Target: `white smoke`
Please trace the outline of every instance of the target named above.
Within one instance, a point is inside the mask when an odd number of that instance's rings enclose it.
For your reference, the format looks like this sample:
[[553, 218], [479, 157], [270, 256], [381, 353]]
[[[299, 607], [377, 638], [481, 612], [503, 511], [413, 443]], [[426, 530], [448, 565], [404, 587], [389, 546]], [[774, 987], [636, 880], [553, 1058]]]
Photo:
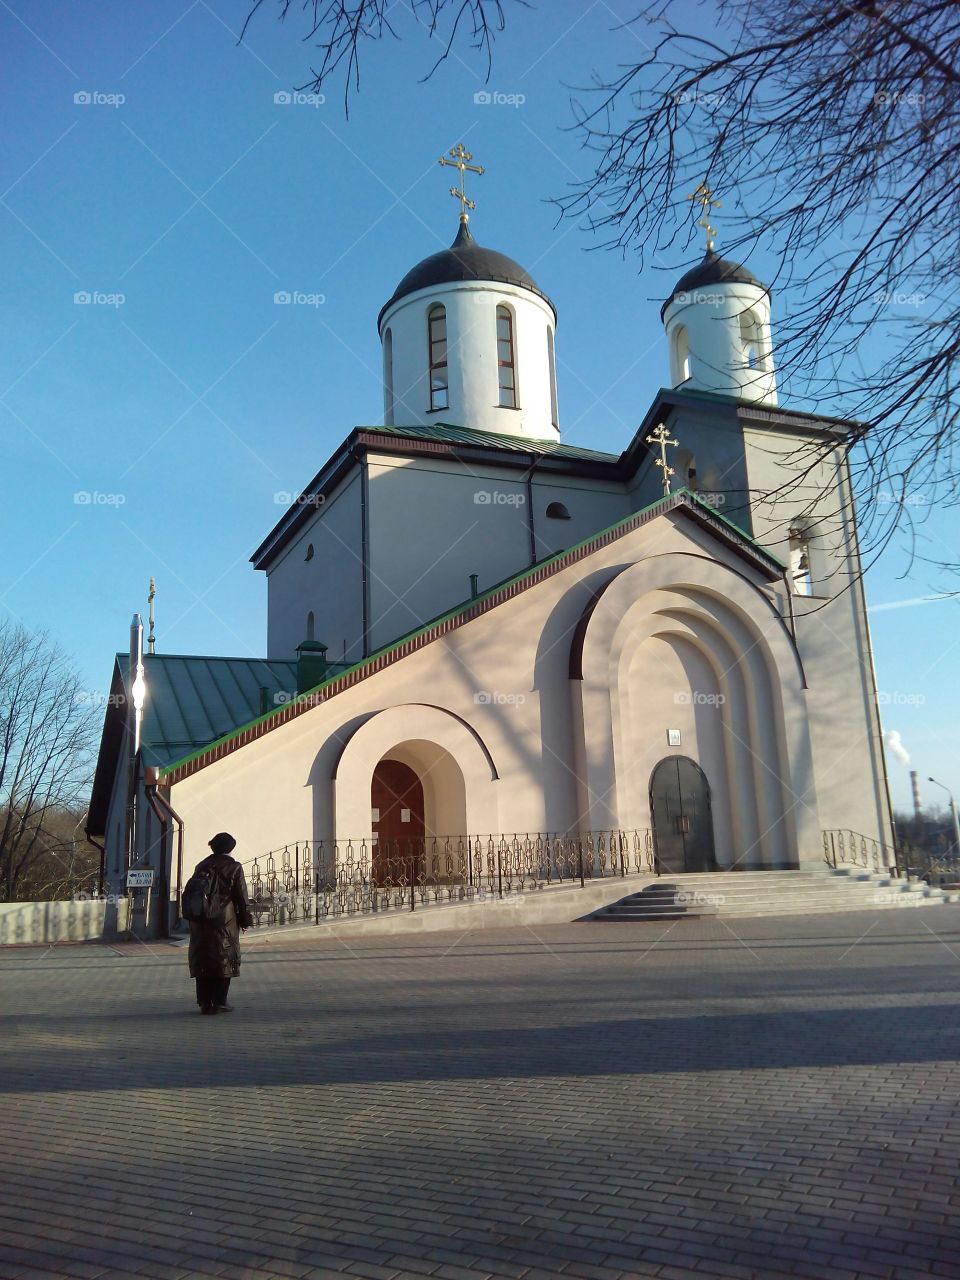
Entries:
[[902, 741], [899, 731], [894, 730], [884, 731], [884, 736], [887, 748], [892, 756], [903, 766], [908, 766], [911, 762], [911, 758]]

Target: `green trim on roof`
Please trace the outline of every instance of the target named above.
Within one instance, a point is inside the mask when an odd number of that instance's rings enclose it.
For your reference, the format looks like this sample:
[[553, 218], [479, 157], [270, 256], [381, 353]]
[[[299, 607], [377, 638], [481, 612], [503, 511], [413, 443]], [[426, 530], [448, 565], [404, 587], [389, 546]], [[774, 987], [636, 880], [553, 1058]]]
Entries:
[[580, 542], [538, 562], [519, 573], [498, 582], [476, 597], [459, 603], [449, 610], [382, 647], [358, 662], [335, 673], [283, 706], [256, 717], [183, 757], [171, 762], [160, 769], [161, 778], [185, 766], [257, 725], [267, 722], [298, 703], [308, 701], [337, 680], [374, 663], [388, 654], [442, 624], [469, 610], [507, 588], [517, 584], [548, 566], [580, 550], [640, 516], [654, 514], [658, 508], [673, 509], [679, 496], [686, 497], [705, 512], [725, 525], [741, 540], [749, 544], [754, 551], [782, 571], [786, 568], [781, 561], [756, 542], [728, 518], [721, 516], [695, 493], [682, 488], [592, 534]]

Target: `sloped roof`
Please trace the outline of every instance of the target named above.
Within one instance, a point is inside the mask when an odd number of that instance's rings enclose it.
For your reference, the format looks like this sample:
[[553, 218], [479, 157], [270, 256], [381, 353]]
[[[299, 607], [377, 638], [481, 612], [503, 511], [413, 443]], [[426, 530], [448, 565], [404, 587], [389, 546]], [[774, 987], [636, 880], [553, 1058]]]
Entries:
[[417, 649], [498, 606], [522, 592], [653, 519], [673, 511], [687, 515], [773, 582], [783, 577], [785, 567], [780, 560], [692, 492], [684, 489], [673, 493], [607, 527], [581, 542], [499, 583], [476, 598], [462, 602], [453, 609], [405, 635], [287, 703], [239, 727], [163, 768], [164, 782], [173, 784], [201, 769], [406, 656]]
[[438, 422], [427, 426], [383, 426], [363, 428], [368, 434], [380, 434], [502, 449], [510, 452], [537, 453], [576, 460], [616, 463], [621, 455], [582, 448], [548, 440], [529, 437], [519, 437]]
[[[272, 707], [296, 696], [298, 667], [295, 661], [157, 654], [143, 655], [147, 690], [141, 732], [143, 764], [163, 767], [227, 735], [261, 714], [261, 688], [267, 688], [267, 700]], [[119, 756], [125, 737], [126, 703], [130, 690], [128, 653], [119, 653], [116, 657], [110, 700], [107, 708], [88, 819], [88, 831], [95, 836], [102, 835]]]

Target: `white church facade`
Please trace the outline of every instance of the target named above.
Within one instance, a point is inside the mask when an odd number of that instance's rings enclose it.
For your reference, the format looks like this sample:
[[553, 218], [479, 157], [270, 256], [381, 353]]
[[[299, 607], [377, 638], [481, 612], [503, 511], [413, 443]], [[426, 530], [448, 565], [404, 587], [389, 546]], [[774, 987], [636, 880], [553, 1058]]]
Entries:
[[300, 843], [333, 850], [332, 877], [344, 849], [372, 849], [369, 875], [377, 881], [376, 851], [397, 843], [625, 834], [668, 873], [803, 868], [823, 861], [824, 832], [842, 828], [864, 834], [892, 861], [891, 821], [843, 422], [779, 406], [769, 290], [744, 267], [709, 251], [677, 284], [662, 308], [668, 378], [620, 455], [569, 446], [561, 441], [554, 304], [519, 263], [476, 244], [464, 213], [455, 241], [406, 273], [379, 314], [384, 393], [384, 424], [354, 429], [258, 546], [252, 561], [268, 582], [268, 653], [264, 660], [145, 654], [141, 717], [133, 710], [130, 658], [118, 655], [88, 823], [89, 835], [103, 844], [107, 883], [118, 885], [131, 861], [159, 868], [159, 897], [170, 902], [215, 831], [232, 830], [245, 860]]

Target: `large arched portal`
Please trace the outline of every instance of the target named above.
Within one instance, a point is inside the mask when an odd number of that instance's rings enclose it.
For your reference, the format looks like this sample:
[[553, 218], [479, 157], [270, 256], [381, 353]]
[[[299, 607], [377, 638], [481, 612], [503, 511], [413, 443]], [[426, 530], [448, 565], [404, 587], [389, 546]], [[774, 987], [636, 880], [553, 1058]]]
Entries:
[[659, 872], [671, 874], [717, 870], [710, 791], [706, 776], [693, 760], [680, 755], [663, 758], [656, 766], [650, 779], [650, 805], [655, 849]]

